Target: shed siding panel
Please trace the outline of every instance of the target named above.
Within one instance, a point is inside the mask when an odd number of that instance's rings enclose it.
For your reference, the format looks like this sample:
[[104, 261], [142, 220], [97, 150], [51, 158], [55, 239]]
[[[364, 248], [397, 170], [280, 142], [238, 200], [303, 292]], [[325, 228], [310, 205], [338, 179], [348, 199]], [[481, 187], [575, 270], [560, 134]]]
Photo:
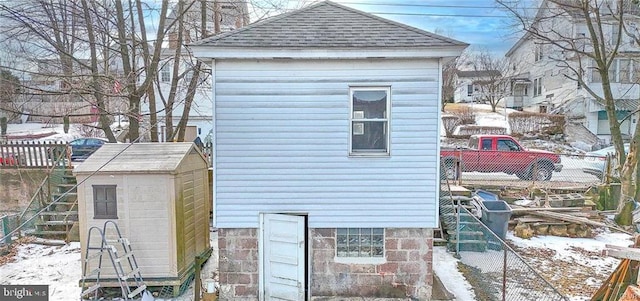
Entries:
[[[87, 222], [84, 230], [94, 226], [102, 229], [105, 219], [93, 219], [93, 192], [92, 185], [116, 185], [118, 219], [114, 220], [118, 225], [123, 237], [129, 239], [141, 271], [145, 277], [163, 277], [176, 276], [175, 265], [170, 259], [170, 252], [174, 249], [172, 239], [167, 235], [152, 235], [148, 233], [170, 233], [170, 219], [168, 207], [171, 202], [167, 198], [167, 189], [172, 183], [167, 175], [104, 175], [98, 174], [87, 179], [78, 191], [82, 218]], [[103, 277], [111, 279], [114, 275], [112, 269], [103, 269]], [[99, 242], [99, 238], [94, 235], [92, 245]], [[108, 238], [116, 238], [108, 229]], [[86, 241], [86, 232], [81, 235], [81, 239]], [[77, 177], [81, 181], [85, 177]], [[93, 264], [97, 265], [97, 258]]]
[[[216, 192], [217, 228], [258, 227], [258, 212], [308, 212], [310, 227], [433, 227], [437, 225], [436, 215], [438, 144], [438, 62], [434, 60], [300, 60], [216, 61], [215, 73], [216, 93]], [[349, 85], [358, 86], [391, 86], [391, 156], [379, 158], [349, 157]]]

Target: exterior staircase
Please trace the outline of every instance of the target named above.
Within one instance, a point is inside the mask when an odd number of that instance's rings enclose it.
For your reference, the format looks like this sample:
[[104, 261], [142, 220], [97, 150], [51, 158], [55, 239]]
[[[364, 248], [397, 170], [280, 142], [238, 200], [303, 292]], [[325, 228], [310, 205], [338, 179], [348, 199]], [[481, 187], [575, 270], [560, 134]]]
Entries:
[[469, 197], [459, 196], [452, 196], [448, 193], [443, 191], [439, 201], [440, 216], [441, 226], [446, 234], [447, 240], [447, 249], [451, 251], [459, 250], [460, 251], [470, 251], [481, 252], [486, 251], [489, 247], [489, 242], [483, 228], [477, 218], [471, 215], [468, 210], [457, 211], [459, 201], [462, 206], [468, 206]]
[[34, 225], [35, 229], [28, 234], [38, 237], [50, 239], [77, 240], [69, 237], [69, 233], [74, 225], [78, 220], [78, 201], [76, 187], [76, 179], [72, 174], [70, 169], [58, 169], [51, 177], [49, 195], [44, 204], [41, 205], [43, 209], [35, 220]]

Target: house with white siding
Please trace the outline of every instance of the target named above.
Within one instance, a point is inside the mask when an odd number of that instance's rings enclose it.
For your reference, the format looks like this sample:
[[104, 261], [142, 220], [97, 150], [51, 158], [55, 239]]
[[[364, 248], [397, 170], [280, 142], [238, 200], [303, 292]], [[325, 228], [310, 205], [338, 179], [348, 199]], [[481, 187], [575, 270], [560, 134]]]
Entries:
[[213, 196], [214, 226], [218, 229], [219, 267], [222, 300], [309, 300], [313, 296], [362, 296], [430, 298], [433, 284], [432, 247], [433, 229], [438, 227], [440, 94], [443, 62], [461, 54], [467, 44], [327, 1], [200, 41], [190, 46], [195, 55], [211, 66], [214, 126], [213, 167], [214, 171]]
[[[519, 103], [525, 111], [564, 114], [572, 121], [576, 121], [605, 142], [610, 140], [610, 128], [603, 98], [602, 80], [596, 69], [596, 65], [589, 55], [593, 50], [588, 28], [581, 11], [574, 11], [566, 6], [559, 6], [552, 1], [541, 1], [536, 18], [536, 26], [549, 37], [558, 36], [557, 40], [576, 42], [574, 48], [585, 52], [579, 55], [574, 51], [565, 51], [558, 46], [535, 37], [531, 32], [525, 34], [505, 53], [514, 75], [511, 85], [511, 95], [505, 98], [505, 103]], [[629, 138], [636, 127], [638, 116], [635, 112], [640, 104], [638, 97], [640, 93], [640, 59], [634, 39], [622, 33], [616, 54], [613, 58], [609, 70], [612, 91], [622, 134]], [[600, 44], [610, 54], [616, 46], [619, 23], [604, 3], [600, 7], [603, 40]], [[636, 20], [640, 14], [636, 4], [635, 9], [625, 0], [625, 12], [628, 18]], [[614, 14], [619, 8], [619, 2], [609, 1]], [[584, 84], [580, 84], [572, 70], [582, 70], [580, 77]], [[598, 97], [591, 95], [588, 91], [593, 91]]]
[[455, 81], [454, 103], [465, 103], [481, 101], [483, 97], [482, 88], [483, 83], [492, 81], [501, 76], [500, 72], [497, 70], [457, 70], [455, 73]]

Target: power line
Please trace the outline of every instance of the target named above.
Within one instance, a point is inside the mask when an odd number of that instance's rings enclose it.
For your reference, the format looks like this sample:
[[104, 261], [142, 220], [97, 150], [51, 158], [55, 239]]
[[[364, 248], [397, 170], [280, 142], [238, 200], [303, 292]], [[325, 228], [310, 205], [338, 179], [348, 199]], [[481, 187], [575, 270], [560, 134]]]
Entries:
[[512, 18], [511, 16], [503, 15], [475, 15], [449, 14], [427, 13], [412, 13], [392, 12], [367, 12], [375, 15], [396, 15], [417, 16], [440, 17], [450, 17], [463, 18], [467, 17], [478, 18]]
[[[378, 2], [374, 3], [366, 2], [338, 2], [341, 4], [365, 5], [376, 6], [384, 6], [407, 7], [414, 7], [437, 8], [449, 8], [472, 9], [498, 9], [501, 7], [491, 6], [485, 6], [463, 5], [452, 5], [430, 4], [421, 4], [399, 3], [388, 3]], [[537, 10], [539, 8], [529, 7], [523, 7], [522, 9], [533, 9]]]

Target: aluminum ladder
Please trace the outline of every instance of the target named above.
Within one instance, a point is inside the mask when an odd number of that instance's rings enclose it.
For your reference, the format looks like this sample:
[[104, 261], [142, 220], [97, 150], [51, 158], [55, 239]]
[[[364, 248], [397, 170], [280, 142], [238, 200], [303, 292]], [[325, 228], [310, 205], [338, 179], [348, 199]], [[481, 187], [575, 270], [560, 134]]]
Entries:
[[[99, 291], [102, 286], [100, 281], [103, 265], [104, 254], [107, 254], [121, 290], [122, 296], [125, 300], [131, 300], [138, 295], [142, 296], [147, 287], [142, 278], [141, 273], [130, 244], [129, 240], [122, 236], [118, 226], [114, 221], [109, 220], [104, 223], [102, 230], [95, 226], [90, 228], [87, 235], [87, 245], [83, 264], [82, 289], [80, 299], [83, 300], [93, 295], [92, 300], [97, 300]], [[92, 246], [91, 243], [92, 234], [100, 236], [100, 245]], [[89, 280], [93, 280], [95, 275], [95, 284], [85, 289], [85, 283]], [[90, 270], [90, 262], [97, 257], [97, 267]], [[107, 235], [111, 235], [116, 239], [108, 239]]]

